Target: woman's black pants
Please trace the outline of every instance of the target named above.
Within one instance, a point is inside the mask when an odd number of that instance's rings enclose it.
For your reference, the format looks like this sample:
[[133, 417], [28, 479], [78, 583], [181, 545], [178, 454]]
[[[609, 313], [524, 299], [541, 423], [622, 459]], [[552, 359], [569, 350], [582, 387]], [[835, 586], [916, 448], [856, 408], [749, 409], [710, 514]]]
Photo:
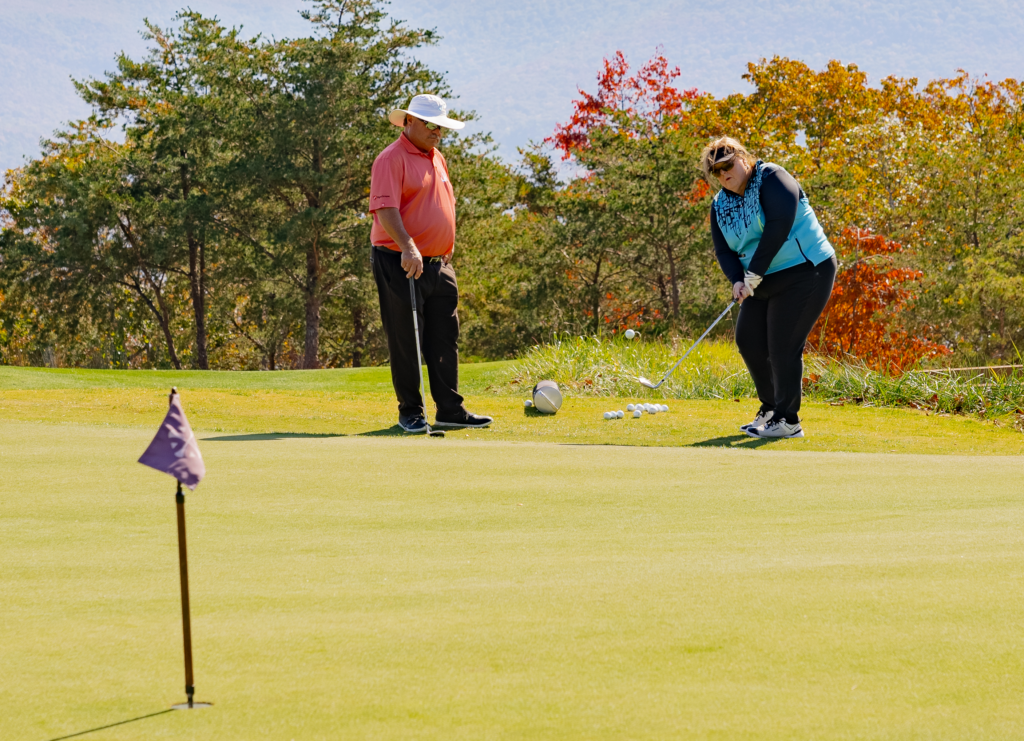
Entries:
[[783, 418], [790, 423], [799, 422], [803, 373], [802, 356], [807, 338], [826, 305], [833, 287], [837, 264], [833, 257], [815, 266], [809, 262], [765, 276], [753, 295], [742, 302], [736, 327], [736, 343], [755, 384], [762, 411], [773, 411], [775, 419]]

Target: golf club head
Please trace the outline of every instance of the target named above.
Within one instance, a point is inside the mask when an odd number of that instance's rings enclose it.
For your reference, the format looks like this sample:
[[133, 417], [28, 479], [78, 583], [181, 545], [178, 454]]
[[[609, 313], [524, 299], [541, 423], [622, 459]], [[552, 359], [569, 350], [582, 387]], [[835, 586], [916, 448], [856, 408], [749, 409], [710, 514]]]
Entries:
[[439, 430], [435, 430], [428, 427], [427, 431], [426, 433], [428, 437], [441, 437], [441, 438], [445, 437], [444, 431]]
[[648, 379], [644, 377], [637, 377], [637, 380], [641, 385], [651, 389], [657, 388], [658, 387]]

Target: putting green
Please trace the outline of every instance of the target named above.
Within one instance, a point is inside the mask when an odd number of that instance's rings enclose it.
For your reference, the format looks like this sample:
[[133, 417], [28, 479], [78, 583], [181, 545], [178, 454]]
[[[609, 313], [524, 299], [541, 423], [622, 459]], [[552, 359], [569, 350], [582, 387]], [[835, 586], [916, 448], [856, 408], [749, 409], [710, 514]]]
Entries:
[[[211, 710], [162, 714], [86, 735], [84, 739], [466, 739], [497, 738], [1018, 739], [1024, 734], [1024, 677], [1021, 640], [1024, 502], [1019, 493], [1020, 458], [859, 454], [695, 448], [636, 448], [499, 442], [481, 435], [438, 440], [207, 432], [198, 434], [210, 474], [187, 500], [197, 699], [215, 702]], [[158, 412], [148, 427], [103, 427], [65, 406], [64, 424], [0, 421], [0, 565], [0, 716], [4, 739], [52, 739], [161, 711], [184, 696], [172, 479], [133, 463], [154, 432]]]

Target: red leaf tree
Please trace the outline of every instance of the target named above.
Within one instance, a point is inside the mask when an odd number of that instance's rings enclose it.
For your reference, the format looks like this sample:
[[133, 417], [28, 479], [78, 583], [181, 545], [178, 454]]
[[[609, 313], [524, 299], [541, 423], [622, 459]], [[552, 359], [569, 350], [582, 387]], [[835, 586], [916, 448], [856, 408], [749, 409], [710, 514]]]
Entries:
[[680, 91], [672, 84], [681, 74], [678, 67], [670, 67], [666, 58], [660, 54], [656, 55], [631, 76], [629, 64], [620, 50], [610, 59], [604, 59], [603, 69], [598, 75], [598, 91], [592, 95], [582, 90], [578, 91], [581, 97], [573, 102], [574, 110], [568, 122], [557, 126], [554, 135], [544, 140], [563, 152], [563, 159], [568, 159], [573, 153], [589, 148], [589, 134], [596, 129], [617, 128], [627, 135], [657, 134], [669, 128], [676, 128], [683, 123], [688, 103], [700, 98], [696, 88]]
[[949, 354], [948, 348], [925, 337], [912, 335], [894, 322], [898, 315], [909, 307], [914, 295], [912, 284], [924, 277], [921, 271], [897, 266], [893, 258], [902, 252], [902, 244], [864, 230], [846, 228], [835, 244], [840, 265], [833, 292], [824, 312], [812, 331], [808, 342], [823, 354], [835, 357], [850, 355], [858, 357], [874, 369], [899, 373], [914, 366], [923, 359]]

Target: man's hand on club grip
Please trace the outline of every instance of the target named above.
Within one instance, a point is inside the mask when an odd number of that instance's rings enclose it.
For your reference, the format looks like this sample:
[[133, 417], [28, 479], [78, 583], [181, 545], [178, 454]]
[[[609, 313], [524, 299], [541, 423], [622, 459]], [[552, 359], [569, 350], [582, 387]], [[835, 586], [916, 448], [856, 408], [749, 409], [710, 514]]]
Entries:
[[406, 271], [406, 278], [412, 277], [417, 279], [423, 274], [423, 259], [421, 254], [414, 244], [402, 250], [401, 266]]

